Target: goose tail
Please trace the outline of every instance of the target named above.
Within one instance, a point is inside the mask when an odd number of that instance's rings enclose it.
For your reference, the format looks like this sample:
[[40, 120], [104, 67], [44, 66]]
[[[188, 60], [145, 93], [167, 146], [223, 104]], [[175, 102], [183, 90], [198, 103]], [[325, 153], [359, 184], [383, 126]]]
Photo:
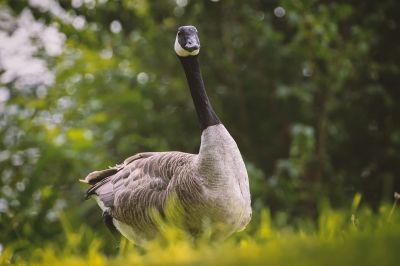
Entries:
[[79, 181], [86, 184], [93, 185], [94, 185], [100, 181], [112, 175], [113, 175], [119, 171], [118, 166], [107, 169], [98, 171], [90, 172], [84, 179], [80, 179]]

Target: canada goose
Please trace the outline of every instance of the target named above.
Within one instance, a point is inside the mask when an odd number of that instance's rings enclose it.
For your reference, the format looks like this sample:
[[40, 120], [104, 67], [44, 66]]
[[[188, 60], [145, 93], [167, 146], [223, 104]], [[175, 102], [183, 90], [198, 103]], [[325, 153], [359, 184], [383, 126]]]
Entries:
[[193, 26], [183, 26], [178, 28], [174, 47], [185, 73], [202, 132], [200, 149], [198, 154], [193, 154], [178, 152], [156, 152], [140, 153], [126, 159], [123, 163], [109, 169], [90, 173], [82, 182], [92, 185], [87, 192], [87, 197], [94, 196], [103, 213], [104, 222], [113, 233], [118, 231], [132, 242], [141, 243], [155, 237], [158, 232], [152, 211], [157, 210], [161, 216], [165, 215], [167, 202], [172, 202], [172, 209], [178, 209], [184, 223], [184, 229], [194, 234], [200, 233], [204, 227], [203, 222], [207, 220], [217, 238], [224, 238], [236, 231], [243, 229], [249, 222], [252, 214], [251, 207], [248, 176], [241, 154], [234, 140], [222, 124], [212, 108], [206, 93], [199, 66], [198, 57], [200, 46], [197, 29]]

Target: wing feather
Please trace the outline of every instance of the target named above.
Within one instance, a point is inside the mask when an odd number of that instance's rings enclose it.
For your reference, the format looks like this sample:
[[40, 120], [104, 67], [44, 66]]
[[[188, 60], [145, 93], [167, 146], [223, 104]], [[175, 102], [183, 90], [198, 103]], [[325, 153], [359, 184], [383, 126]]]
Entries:
[[[191, 164], [194, 155], [180, 152], [162, 152], [158, 153], [143, 153], [137, 154], [126, 159], [123, 163], [112, 168], [101, 171], [97, 171], [90, 174], [84, 180], [93, 185], [87, 192], [87, 197], [96, 194], [106, 207], [110, 208], [109, 212], [115, 218], [128, 224], [139, 224], [144, 221], [149, 222], [149, 208], [155, 208], [162, 213], [167, 195], [167, 191], [171, 180], [178, 179], [184, 168]], [[176, 184], [180, 182], [172, 182]]]

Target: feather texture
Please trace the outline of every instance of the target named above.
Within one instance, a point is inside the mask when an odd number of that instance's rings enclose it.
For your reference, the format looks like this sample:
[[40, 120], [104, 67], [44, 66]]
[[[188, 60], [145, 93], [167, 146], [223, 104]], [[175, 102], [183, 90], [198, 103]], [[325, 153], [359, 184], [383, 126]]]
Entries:
[[[162, 217], [167, 216], [172, 217], [176, 216], [176, 220], [185, 221], [181, 225], [187, 230], [194, 233], [201, 232], [204, 221], [208, 222], [216, 228], [215, 235], [223, 237], [243, 228], [248, 222], [251, 216], [250, 199], [248, 188], [247, 174], [237, 146], [222, 124], [208, 128], [203, 132], [201, 149], [199, 154], [191, 154], [179, 152], [166, 152], [137, 154], [127, 159], [123, 163], [112, 168], [115, 171], [107, 171], [114, 174], [108, 176], [101, 174], [104, 179], [99, 180], [98, 176], [94, 177], [97, 181], [87, 192], [87, 196], [95, 195], [108, 212], [116, 221], [116, 227], [120, 230], [128, 225], [133, 232], [129, 234], [132, 241], [139, 243], [154, 237], [158, 231], [152, 214], [156, 209]], [[85, 178], [85, 182], [90, 182], [95, 174], [91, 173]], [[175, 213], [165, 213], [171, 209]], [[172, 205], [167, 209], [167, 203]], [[123, 224], [119, 229], [118, 224]]]

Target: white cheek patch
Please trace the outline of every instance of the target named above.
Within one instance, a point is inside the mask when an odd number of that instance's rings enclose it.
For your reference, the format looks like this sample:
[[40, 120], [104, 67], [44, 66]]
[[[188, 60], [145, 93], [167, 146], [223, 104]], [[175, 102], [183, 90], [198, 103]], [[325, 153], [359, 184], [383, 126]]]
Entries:
[[199, 54], [199, 51], [200, 49], [195, 50], [191, 52], [188, 51], [182, 48], [178, 41], [178, 38], [176, 38], [174, 46], [175, 51], [178, 56], [185, 57], [191, 55], [195, 55]]

